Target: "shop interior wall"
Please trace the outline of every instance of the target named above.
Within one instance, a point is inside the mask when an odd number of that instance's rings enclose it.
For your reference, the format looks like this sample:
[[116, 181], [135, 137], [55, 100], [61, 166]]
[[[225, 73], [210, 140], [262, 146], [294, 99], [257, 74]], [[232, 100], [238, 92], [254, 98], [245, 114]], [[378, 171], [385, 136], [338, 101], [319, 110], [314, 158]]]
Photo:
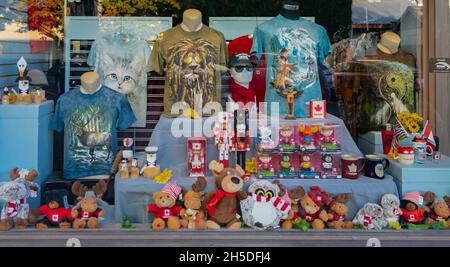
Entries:
[[[440, 137], [441, 151], [449, 156], [450, 152], [450, 96], [450, 74], [446, 73], [442, 73], [438, 74], [435, 74], [436, 78], [436, 134]], [[436, 56], [439, 58], [450, 58], [450, 0], [440, 0], [436, 2]]]

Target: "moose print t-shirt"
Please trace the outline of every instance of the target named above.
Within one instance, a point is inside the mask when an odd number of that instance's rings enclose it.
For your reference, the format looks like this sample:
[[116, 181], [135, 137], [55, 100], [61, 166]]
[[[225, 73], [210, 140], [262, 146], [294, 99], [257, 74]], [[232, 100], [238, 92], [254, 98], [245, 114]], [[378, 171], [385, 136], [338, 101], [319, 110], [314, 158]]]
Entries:
[[305, 19], [291, 20], [279, 15], [273, 19], [258, 26], [255, 31], [252, 51], [257, 52], [258, 57], [262, 57], [264, 49], [266, 51], [267, 73], [267, 83], [265, 100], [268, 104], [269, 114], [271, 114], [271, 107], [270, 103], [279, 103], [280, 116], [285, 116], [288, 112], [287, 97], [294, 98], [294, 115], [298, 118], [302, 118], [309, 117], [309, 100], [322, 100], [318, 68], [318, 64], [324, 61], [326, 57], [331, 51], [331, 46], [326, 30], [321, 26]]
[[53, 129], [58, 132], [64, 131], [64, 179], [74, 179], [91, 176], [109, 174], [117, 152], [118, 147], [116, 130], [124, 130], [131, 126], [136, 119], [127, 98], [122, 94], [118, 93], [107, 87], [104, 86], [92, 95], [83, 94], [79, 88], [73, 90], [61, 96], [58, 100], [55, 113], [53, 120]]
[[[150, 70], [161, 74], [165, 73], [166, 77], [164, 92], [164, 115], [170, 117], [177, 117], [179, 109], [176, 109], [176, 113], [172, 114], [172, 106], [176, 103], [183, 103], [188, 104], [190, 108], [204, 108], [206, 104], [214, 102], [221, 103], [221, 72], [227, 65], [228, 55], [225, 39], [223, 34], [204, 25], [198, 32], [187, 32], [179, 25], [169, 30], [159, 34], [153, 49], [149, 64], [150, 64]], [[204, 110], [203, 115], [210, 115], [208, 111]]]

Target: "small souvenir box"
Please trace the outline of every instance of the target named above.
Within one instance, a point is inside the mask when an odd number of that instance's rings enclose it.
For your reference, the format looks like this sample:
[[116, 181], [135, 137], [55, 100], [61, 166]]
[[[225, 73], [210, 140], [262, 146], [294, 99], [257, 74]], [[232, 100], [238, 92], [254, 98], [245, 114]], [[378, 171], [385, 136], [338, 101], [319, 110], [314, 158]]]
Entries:
[[280, 168], [279, 171], [279, 177], [283, 179], [284, 178], [296, 178], [298, 175], [299, 161], [299, 157], [298, 153], [289, 153], [285, 152], [287, 153], [279, 153]]
[[257, 153], [256, 159], [257, 161], [257, 177], [260, 179], [272, 179], [277, 177], [277, 171], [280, 170], [279, 157], [279, 155], [275, 153], [270, 153], [264, 152], [266, 153]]
[[339, 152], [322, 152], [321, 155], [321, 164], [320, 168], [321, 176], [322, 179], [338, 179], [342, 178], [341, 161], [341, 153]]
[[271, 126], [263, 125], [259, 125], [258, 127], [256, 145], [256, 150], [259, 152], [272, 152], [276, 151], [278, 147], [278, 143], [275, 134], [273, 134], [277, 132], [273, 130]]
[[206, 163], [207, 157], [206, 153], [207, 149], [207, 142], [206, 138], [188, 138], [187, 143], [187, 163], [188, 173], [190, 177], [206, 176]]
[[279, 136], [279, 143], [278, 148], [280, 152], [293, 152], [297, 150], [296, 133], [296, 127], [295, 127], [291, 125], [285, 125], [280, 127]]
[[336, 124], [323, 124], [325, 125], [320, 125], [319, 130], [319, 139], [320, 149], [325, 152], [336, 152], [341, 151], [341, 145], [340, 143], [342, 135], [342, 128], [340, 125]]
[[320, 178], [321, 170], [321, 153], [319, 152], [302, 152], [304, 153], [299, 153], [299, 168], [298, 172], [301, 179], [318, 179]]
[[320, 132], [319, 134], [320, 129], [319, 125], [300, 125], [296, 128], [298, 128], [298, 132], [297, 143], [300, 151], [303, 152], [310, 152], [319, 151], [320, 149]]

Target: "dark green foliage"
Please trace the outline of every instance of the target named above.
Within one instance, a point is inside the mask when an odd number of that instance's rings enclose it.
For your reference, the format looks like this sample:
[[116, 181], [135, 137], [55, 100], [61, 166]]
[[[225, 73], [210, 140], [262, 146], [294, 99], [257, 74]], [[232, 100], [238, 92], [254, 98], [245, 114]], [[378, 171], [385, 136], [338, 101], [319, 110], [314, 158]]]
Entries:
[[[195, 8], [203, 12], [204, 18], [204, 23], [208, 24], [210, 16], [225, 17], [258, 17], [274, 16], [278, 15], [282, 1], [278, 0], [189, 0], [180, 1], [182, 7], [180, 12], [182, 13], [185, 9], [190, 8]], [[301, 16], [315, 17], [317, 23], [323, 26], [327, 29], [329, 35], [332, 42], [337, 42], [343, 38], [347, 38], [351, 25], [352, 10], [351, 10], [352, 0], [300, 0]], [[181, 13], [175, 20], [177, 24], [181, 21], [182, 15]]]

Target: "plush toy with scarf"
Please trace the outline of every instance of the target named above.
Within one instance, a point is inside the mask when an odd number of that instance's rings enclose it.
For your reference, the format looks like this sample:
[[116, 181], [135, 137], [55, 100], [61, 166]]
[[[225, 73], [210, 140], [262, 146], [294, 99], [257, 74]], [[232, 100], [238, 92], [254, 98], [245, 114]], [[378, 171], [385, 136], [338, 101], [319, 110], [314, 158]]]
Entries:
[[381, 202], [381, 206], [383, 207], [385, 217], [389, 225], [388, 226], [393, 229], [400, 230], [401, 226], [399, 222], [399, 219], [402, 214], [402, 212], [400, 208], [400, 202], [399, 198], [395, 195], [391, 194], [385, 194], [382, 198]]
[[380, 205], [372, 203], [366, 203], [363, 208], [359, 210], [357, 214], [353, 220], [353, 224], [361, 226], [367, 230], [377, 230], [377, 231], [381, 230], [388, 225], [383, 212], [383, 208]]
[[207, 222], [208, 229], [220, 229], [221, 227], [225, 227], [229, 229], [239, 229], [241, 226], [240, 218], [237, 212], [238, 205], [238, 201], [246, 199], [247, 195], [246, 193], [242, 191], [244, 184], [248, 179], [243, 169], [238, 164], [235, 169], [229, 168], [225, 168], [223, 164], [214, 161], [209, 164], [209, 169], [212, 171], [215, 178], [216, 191], [209, 192], [206, 196], [203, 204], [209, 215], [209, 219]]
[[1, 214], [0, 227], [0, 231], [5, 231], [9, 230], [14, 226], [19, 229], [27, 228], [30, 208], [26, 200], [31, 197], [37, 197], [37, 193], [39, 189], [39, 186], [33, 182], [38, 176], [37, 170], [30, 171], [23, 169], [13, 168], [10, 173], [10, 177], [11, 181], [0, 184], [0, 200], [5, 201]]

